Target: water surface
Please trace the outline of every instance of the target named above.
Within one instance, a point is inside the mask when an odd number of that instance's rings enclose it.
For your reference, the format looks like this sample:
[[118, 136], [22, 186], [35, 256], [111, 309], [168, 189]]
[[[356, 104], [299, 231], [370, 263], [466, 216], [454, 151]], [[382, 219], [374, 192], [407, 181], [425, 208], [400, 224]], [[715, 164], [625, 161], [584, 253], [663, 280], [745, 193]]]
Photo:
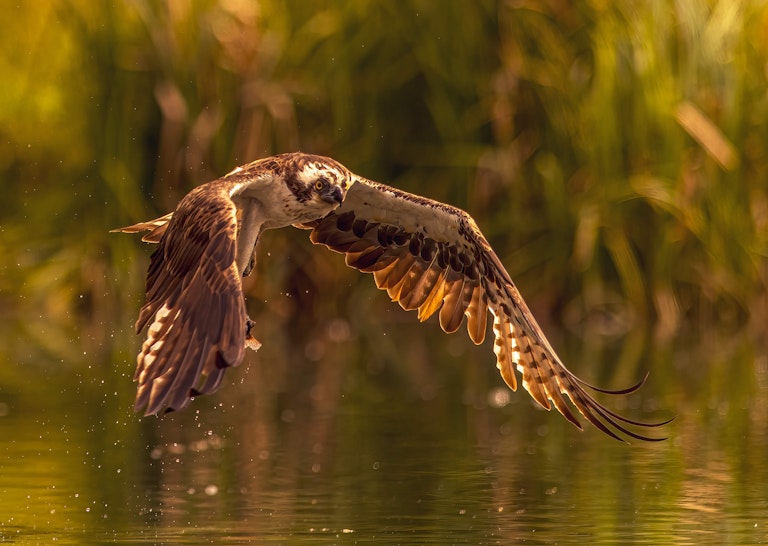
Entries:
[[[88, 354], [73, 362], [30, 351], [4, 363], [0, 395], [0, 541], [27, 544], [171, 543], [342, 544], [740, 544], [765, 542], [768, 499], [765, 372], [747, 339], [733, 343], [727, 355], [718, 350], [700, 364], [706, 378], [684, 377], [679, 360], [696, 352], [648, 348], [641, 359], [651, 367], [651, 381], [620, 410], [635, 418], [658, 419], [677, 414], [677, 419], [663, 430], [671, 439], [658, 443], [621, 444], [590, 428], [581, 433], [556, 414], [537, 410], [523, 391], [507, 396], [487, 348], [448, 343], [444, 333], [403, 340], [413, 355], [379, 365], [366, 356], [370, 343], [387, 343], [387, 337], [345, 341], [329, 347], [320, 359], [301, 357], [279, 345], [250, 356], [216, 395], [196, 399], [187, 410], [160, 418], [140, 418], [132, 413], [132, 356], [121, 349], [97, 362]], [[732, 370], [748, 370], [742, 386], [717, 382], [718, 359], [725, 358]], [[571, 369], [590, 370], [575, 349], [571, 356]], [[605, 359], [620, 352], [630, 340], [620, 340]], [[604, 379], [613, 387], [618, 380], [612, 372]], [[388, 335], [407, 336], [395, 325]], [[584, 345], [575, 337], [567, 347]]]

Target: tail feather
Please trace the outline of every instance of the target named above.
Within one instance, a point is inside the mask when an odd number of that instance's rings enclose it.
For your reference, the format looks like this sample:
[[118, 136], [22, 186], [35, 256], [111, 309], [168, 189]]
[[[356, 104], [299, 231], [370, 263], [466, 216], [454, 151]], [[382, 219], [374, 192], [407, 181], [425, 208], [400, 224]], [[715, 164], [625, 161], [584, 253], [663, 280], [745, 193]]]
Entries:
[[161, 217], [148, 221], [139, 223], [132, 225], [111, 230], [111, 232], [138, 233], [145, 231], [150, 231], [142, 237], [142, 241], [150, 243], [158, 243], [166, 231], [173, 214], [172, 212]]

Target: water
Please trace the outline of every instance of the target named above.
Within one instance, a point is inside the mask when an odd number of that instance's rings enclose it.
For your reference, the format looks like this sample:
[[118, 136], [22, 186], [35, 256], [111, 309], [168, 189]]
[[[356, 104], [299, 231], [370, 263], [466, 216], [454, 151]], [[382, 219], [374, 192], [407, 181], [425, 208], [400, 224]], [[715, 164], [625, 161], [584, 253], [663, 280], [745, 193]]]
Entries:
[[[730, 343], [728, 353], [649, 347], [641, 360], [651, 366], [651, 382], [621, 411], [645, 419], [678, 416], [664, 431], [671, 439], [657, 444], [621, 444], [591, 429], [581, 433], [555, 414], [533, 409], [527, 394], [514, 393], [507, 403], [487, 347], [471, 348], [438, 332], [426, 340], [427, 353], [418, 349], [423, 338], [403, 338], [406, 356], [418, 361], [373, 362], [370, 351], [391, 341], [386, 335], [334, 344], [315, 359], [299, 358], [279, 343], [265, 348], [228, 376], [227, 385], [214, 396], [199, 398], [186, 410], [160, 418], [141, 419], [132, 413], [131, 355], [121, 349], [87, 354], [70, 362], [32, 351], [5, 360], [0, 382], [0, 542], [23, 544], [519, 544], [748, 544], [766, 542], [768, 491], [766, 392], [760, 354], [746, 339]], [[586, 361], [572, 355], [572, 369], [587, 370]], [[616, 344], [619, 354], [630, 339]], [[576, 337], [567, 347], [584, 344]], [[681, 355], [699, 362], [694, 368]], [[395, 329], [388, 336], [409, 334]]]

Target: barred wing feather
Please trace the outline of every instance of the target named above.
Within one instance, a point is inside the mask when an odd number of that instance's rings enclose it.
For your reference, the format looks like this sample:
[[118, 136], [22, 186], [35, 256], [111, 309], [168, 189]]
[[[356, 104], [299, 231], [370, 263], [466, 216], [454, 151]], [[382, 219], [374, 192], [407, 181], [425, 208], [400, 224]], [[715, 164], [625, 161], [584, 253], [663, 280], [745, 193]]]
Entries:
[[420, 322], [439, 312], [440, 327], [449, 334], [458, 330], [466, 316], [468, 335], [475, 344], [482, 343], [486, 335], [488, 312], [493, 316], [494, 348], [498, 368], [504, 380], [515, 391], [517, 387], [515, 368], [521, 373], [523, 386], [539, 405], [549, 410], [553, 406], [568, 420], [581, 430], [582, 425], [571, 410], [566, 397], [584, 418], [609, 436], [622, 440], [622, 435], [641, 440], [660, 440], [631, 430], [628, 425], [641, 429], [661, 426], [666, 423], [643, 423], [628, 419], [608, 409], [588, 392], [588, 388], [608, 394], [628, 394], [638, 389], [644, 381], [622, 391], [608, 391], [591, 387], [568, 370], [558, 358], [504, 267], [470, 216], [459, 209], [398, 190], [376, 182], [359, 179], [349, 191], [341, 207], [324, 218], [301, 226], [312, 229], [310, 240], [345, 255], [346, 265], [373, 275], [377, 287], [383, 290], [405, 310], [417, 310]]

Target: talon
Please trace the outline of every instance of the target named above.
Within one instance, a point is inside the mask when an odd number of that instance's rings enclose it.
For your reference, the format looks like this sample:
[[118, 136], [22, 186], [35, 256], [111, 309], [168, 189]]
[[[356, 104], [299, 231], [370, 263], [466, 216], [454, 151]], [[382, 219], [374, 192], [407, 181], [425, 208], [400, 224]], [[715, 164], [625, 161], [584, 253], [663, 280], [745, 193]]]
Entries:
[[249, 318], [247, 318], [246, 323], [246, 327], [245, 346], [252, 349], [252, 350], [257, 351], [261, 347], [261, 343], [251, 335], [251, 330], [256, 323]]
[[249, 261], [242, 274], [243, 277], [246, 277], [250, 275], [253, 271], [255, 267], [256, 263], [256, 255], [255, 248], [254, 246], [254, 251]]

